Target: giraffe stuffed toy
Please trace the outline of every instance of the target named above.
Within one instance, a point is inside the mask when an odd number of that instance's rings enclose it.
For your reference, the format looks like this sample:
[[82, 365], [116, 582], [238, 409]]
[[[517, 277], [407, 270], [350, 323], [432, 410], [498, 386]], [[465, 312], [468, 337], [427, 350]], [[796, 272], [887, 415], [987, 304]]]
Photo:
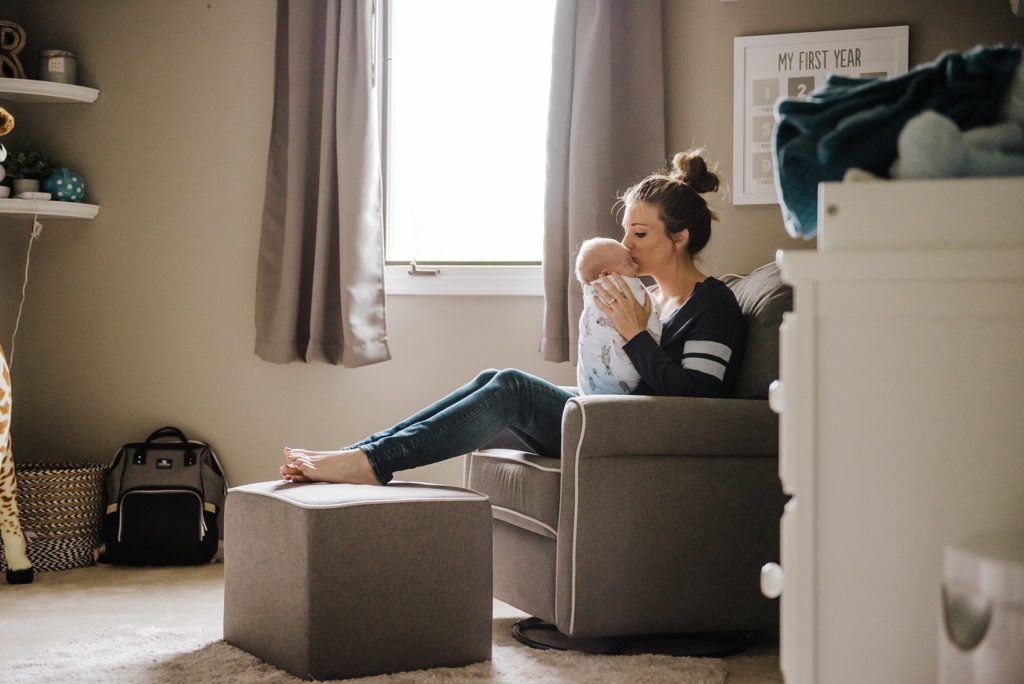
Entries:
[[[6, 578], [9, 584], [22, 584], [31, 583], [33, 579], [33, 569], [26, 553], [26, 542], [21, 527], [16, 497], [16, 480], [10, 436], [10, 429], [12, 414], [12, 386], [8, 363], [2, 347], [0, 345], [0, 540], [2, 540], [7, 569]], [[0, 106], [0, 136], [7, 135], [14, 127], [14, 117], [5, 109]], [[6, 159], [7, 151], [0, 143], [0, 163]], [[4, 168], [0, 165], [0, 180]]]
[[31, 563], [26, 554], [26, 542], [21, 528], [16, 497], [16, 482], [10, 436], [10, 429], [12, 413], [12, 385], [7, 360], [0, 346], [0, 534], [2, 538], [7, 566], [6, 579], [9, 584], [20, 584], [31, 583], [33, 579], [33, 571]]

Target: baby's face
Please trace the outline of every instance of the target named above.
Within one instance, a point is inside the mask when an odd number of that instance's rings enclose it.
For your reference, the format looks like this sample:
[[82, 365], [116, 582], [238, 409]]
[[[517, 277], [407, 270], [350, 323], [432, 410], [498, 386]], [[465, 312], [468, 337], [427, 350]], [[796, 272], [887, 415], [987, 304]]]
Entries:
[[633, 260], [628, 250], [624, 247], [620, 245], [619, 247], [611, 247], [607, 248], [604, 258], [604, 270], [628, 277], [636, 277], [638, 270], [637, 264]]

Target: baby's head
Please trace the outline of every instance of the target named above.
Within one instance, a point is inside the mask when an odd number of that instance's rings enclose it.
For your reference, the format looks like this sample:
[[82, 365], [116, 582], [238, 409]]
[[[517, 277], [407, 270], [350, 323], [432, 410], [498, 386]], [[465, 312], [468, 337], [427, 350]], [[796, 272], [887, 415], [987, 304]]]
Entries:
[[584, 285], [597, 279], [603, 271], [618, 273], [619, 275], [632, 277], [637, 275], [637, 267], [627, 248], [620, 243], [610, 238], [593, 238], [583, 242], [578, 253], [576, 261], [576, 277]]

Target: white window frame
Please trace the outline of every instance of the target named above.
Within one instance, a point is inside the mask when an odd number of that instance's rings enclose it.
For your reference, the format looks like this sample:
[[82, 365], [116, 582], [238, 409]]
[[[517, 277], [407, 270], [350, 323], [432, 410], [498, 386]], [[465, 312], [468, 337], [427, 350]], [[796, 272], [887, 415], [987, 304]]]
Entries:
[[410, 265], [387, 264], [385, 268], [385, 291], [387, 295], [482, 296], [543, 296], [542, 266], [538, 265], [510, 266], [502, 265], [477, 265], [473, 266], [455, 265], [418, 266], [416, 270], [435, 269], [440, 272], [435, 275], [412, 275]]
[[[416, 275], [410, 263], [385, 262], [385, 294], [389, 296], [526, 296], [544, 297], [542, 266], [539, 262], [521, 265], [501, 264], [440, 264], [416, 265]], [[391, 0], [378, 0], [378, 41], [383, 59], [377, 60], [377, 78], [379, 103], [384, 201], [384, 220], [387, 221], [388, 133], [390, 115], [388, 94], [391, 59], [390, 32]]]

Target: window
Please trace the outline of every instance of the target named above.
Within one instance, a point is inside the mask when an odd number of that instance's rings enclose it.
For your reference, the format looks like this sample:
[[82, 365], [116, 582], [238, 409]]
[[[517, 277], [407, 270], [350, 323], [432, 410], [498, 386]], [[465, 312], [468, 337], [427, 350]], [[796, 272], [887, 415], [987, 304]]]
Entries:
[[[539, 293], [542, 250], [546, 139], [554, 0], [388, 0], [384, 13], [383, 150], [385, 177], [385, 250], [390, 292], [423, 291], [451, 294]], [[442, 276], [425, 278], [407, 275], [414, 260], [419, 270], [439, 269]], [[517, 284], [510, 291], [498, 282], [512, 274]]]

